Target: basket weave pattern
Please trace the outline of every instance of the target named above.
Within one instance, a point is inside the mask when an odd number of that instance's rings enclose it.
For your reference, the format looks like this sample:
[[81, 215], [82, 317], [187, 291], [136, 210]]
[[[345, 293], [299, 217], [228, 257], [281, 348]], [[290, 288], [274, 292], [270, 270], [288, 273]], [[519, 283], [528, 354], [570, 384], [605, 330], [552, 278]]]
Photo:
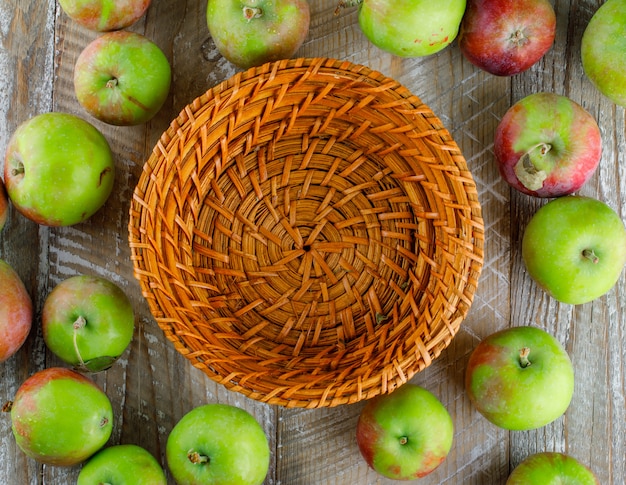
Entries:
[[476, 187], [460, 150], [432, 111], [397, 82], [367, 68], [342, 61], [320, 58], [285, 60], [240, 73], [205, 93], [186, 107], [163, 134], [143, 168], [130, 209], [129, 239], [135, 272], [156, 321], [179, 352], [215, 381], [256, 400], [291, 407], [320, 407], [352, 403], [394, 390], [428, 365], [448, 346], [471, 306], [483, 262], [483, 225]]

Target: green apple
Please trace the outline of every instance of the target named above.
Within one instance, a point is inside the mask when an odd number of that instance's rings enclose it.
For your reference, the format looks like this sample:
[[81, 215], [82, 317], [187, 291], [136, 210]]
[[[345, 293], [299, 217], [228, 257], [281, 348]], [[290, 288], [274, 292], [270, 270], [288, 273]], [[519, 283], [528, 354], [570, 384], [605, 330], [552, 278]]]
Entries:
[[530, 456], [520, 463], [513, 471], [504, 485], [549, 485], [553, 484], [576, 485], [600, 485], [599, 481], [593, 472], [586, 466], [571, 456], [562, 453], [554, 452], [541, 452]]
[[113, 416], [111, 403], [107, 396], [95, 383], [85, 376], [71, 369], [52, 367], [37, 372], [24, 381], [17, 391], [10, 407], [13, 434], [20, 449], [28, 456], [39, 462], [57, 466], [73, 466], [82, 462], [104, 446], [111, 434], [113, 425]]
[[457, 37], [466, 6], [466, 0], [363, 0], [356, 2], [347, 3], [360, 3], [358, 17], [359, 26], [369, 41], [381, 49], [392, 54], [403, 57], [420, 57], [435, 54], [451, 44]]
[[307, 0], [208, 0], [206, 12], [207, 27], [219, 52], [230, 62], [242, 68], [257, 66], [267, 62], [290, 58], [302, 44], [308, 35], [310, 20], [310, 8]]
[[608, 0], [599, 7], [592, 17], [583, 34], [581, 42], [581, 58], [584, 72], [595, 87], [604, 95], [614, 103], [621, 106], [626, 106], [626, 3], [622, 0]]
[[626, 229], [622, 220], [614, 210], [603, 202], [589, 197], [571, 195], [552, 200], [540, 208], [532, 217], [525, 230], [522, 240], [522, 257], [530, 277], [551, 296], [560, 302], [573, 305], [586, 303], [607, 293], [616, 283], [626, 262]]
[[9, 263], [0, 258], [0, 363], [8, 359], [22, 347], [31, 330], [33, 318], [33, 306], [31, 298], [20, 277]]
[[77, 370], [87, 372], [98, 372], [110, 368], [130, 344], [134, 330], [134, 313], [131, 303], [124, 291], [114, 283], [102, 277], [86, 275], [78, 275], [66, 279], [54, 287], [46, 298], [42, 311], [41, 321], [44, 340], [49, 349], [64, 361], [74, 366]]
[[72, 114], [53, 112], [37, 115], [22, 123], [10, 138], [5, 155], [4, 180], [9, 197], [14, 207], [26, 217], [42, 225], [55, 226], [69, 226], [85, 221], [103, 206], [113, 189], [115, 170], [113, 155], [108, 142], [99, 130], [86, 121]]
[[368, 401], [362, 410], [357, 423], [356, 436], [358, 447], [363, 457], [370, 467], [383, 476], [397, 480], [410, 480], [426, 476], [433, 471], [445, 460], [452, 446], [454, 431], [452, 419], [443, 404], [429, 391], [419, 386], [408, 383], [390, 393], [377, 396]]
[[169, 93], [171, 81], [171, 69], [168, 59], [160, 48], [153, 42], [141, 34], [128, 31], [107, 32], [98, 37], [85, 47], [78, 57], [74, 69], [74, 88], [77, 99], [86, 111], [99, 120], [109, 124], [122, 126], [143, 124], [153, 118], [164, 104]]
[[171, 474], [180, 485], [192, 484], [215, 485], [227, 484], [232, 485], [259, 485], [263, 483], [268, 472], [270, 455], [268, 440], [263, 429], [253, 416], [243, 409], [227, 404], [211, 403], [196, 407], [183, 416], [172, 429], [166, 443], [166, 459]]
[[82, 467], [78, 476], [77, 485], [167, 485], [167, 480], [163, 469], [154, 456], [143, 447], [132, 444], [122, 444], [104, 448], [91, 457]]
[[469, 398], [479, 412], [488, 420], [499, 427], [510, 430], [527, 430], [539, 428], [557, 419], [565, 413], [573, 397], [574, 385], [574, 371], [569, 355], [557, 339], [543, 329], [529, 326], [510, 327], [494, 333], [481, 341], [471, 354], [466, 368], [465, 385]]

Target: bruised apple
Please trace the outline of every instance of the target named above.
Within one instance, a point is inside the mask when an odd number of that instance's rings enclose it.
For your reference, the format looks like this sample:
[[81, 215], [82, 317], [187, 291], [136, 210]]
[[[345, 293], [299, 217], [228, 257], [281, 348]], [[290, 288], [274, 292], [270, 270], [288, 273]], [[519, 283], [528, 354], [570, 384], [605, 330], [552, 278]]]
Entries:
[[541, 59], [554, 43], [556, 32], [556, 15], [551, 3], [547, 0], [468, 0], [467, 7], [460, 28], [458, 43], [460, 49], [465, 58], [483, 70], [497, 76], [512, 76], [528, 69]]
[[19, 350], [30, 333], [33, 319], [33, 307], [31, 298], [19, 276], [10, 264], [0, 258], [0, 362], [7, 360]]
[[496, 129], [494, 141], [494, 152], [500, 173], [505, 181], [514, 188], [521, 192], [531, 196], [552, 198], [570, 194], [579, 190], [593, 175], [600, 161], [602, 153], [602, 144], [601, 133], [595, 118], [580, 105], [567, 97], [550, 92], [540, 92], [526, 96], [508, 109]]

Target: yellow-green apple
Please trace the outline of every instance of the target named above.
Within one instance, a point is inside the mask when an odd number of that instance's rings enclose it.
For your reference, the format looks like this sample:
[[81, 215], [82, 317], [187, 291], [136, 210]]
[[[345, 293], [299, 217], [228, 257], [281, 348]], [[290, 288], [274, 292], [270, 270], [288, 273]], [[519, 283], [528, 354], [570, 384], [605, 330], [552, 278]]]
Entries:
[[113, 416], [111, 402], [105, 393], [91, 380], [82, 374], [70, 369], [58, 367], [50, 367], [35, 373], [25, 380], [18, 389], [12, 402], [9, 406], [12, 424], [12, 432], [20, 449], [29, 457], [39, 462], [57, 466], [73, 466], [82, 462], [104, 446], [111, 434], [113, 425]]
[[4, 179], [11, 204], [24, 216], [42, 225], [55, 226], [69, 226], [85, 221], [104, 205], [113, 189], [115, 173], [114, 158], [108, 141], [98, 129], [84, 119], [68, 113], [51, 112], [37, 115], [20, 124], [9, 140], [5, 156]]
[[168, 98], [171, 81], [171, 67], [168, 59], [162, 50], [148, 38], [138, 33], [127, 31], [107, 32], [92, 41], [80, 52], [74, 67], [74, 89], [78, 101], [89, 114], [102, 121], [111, 125], [128, 126], [146, 123], [156, 115]]
[[255, 418], [245, 410], [228, 404], [210, 403], [196, 407], [184, 415], [176, 424], [169, 434], [166, 444], [166, 458], [169, 469], [173, 477], [179, 485], [200, 484], [259, 485], [263, 483], [268, 472], [270, 455], [268, 440], [263, 429]]
[[310, 8], [307, 0], [207, 0], [206, 19], [209, 32], [218, 50], [225, 59], [242, 68], [247, 68], [278, 60], [290, 58], [300, 47], [308, 35], [310, 20]]
[[626, 263], [626, 229], [620, 216], [607, 204], [597, 199], [576, 195], [571, 195], [552, 200], [541, 207], [532, 217], [525, 229], [522, 240], [522, 258], [530, 277], [553, 298], [563, 303], [575, 305], [589, 302], [605, 294], [616, 284]]
[[601, 93], [614, 103], [621, 106], [626, 106], [626, 3], [622, 0], [608, 0], [601, 5], [593, 15], [584, 31], [581, 42], [581, 58], [584, 71], [591, 82]]
[[494, 143], [494, 153], [499, 170], [504, 180], [516, 190], [531, 196], [552, 198], [571, 194], [579, 190], [595, 172], [602, 155], [602, 144], [601, 133], [595, 118], [579, 104], [565, 96], [550, 92], [539, 92], [524, 97], [509, 108], [500, 121], [496, 129]]
[[33, 309], [32, 300], [19, 275], [9, 263], [0, 258], [0, 362], [4, 362], [18, 351], [22, 346], [30, 332], [33, 319]]
[[434, 394], [420, 386], [408, 383], [390, 393], [377, 396], [369, 400], [361, 411], [356, 428], [356, 440], [362, 456], [371, 468], [383, 476], [397, 480], [411, 480], [426, 476], [433, 471], [445, 460], [452, 446], [454, 431], [452, 419], [444, 406]]
[[151, 0], [58, 0], [62, 9], [70, 18], [88, 29], [101, 32], [123, 29], [132, 25], [138, 21], [145, 13], [151, 3]]
[[429, 0], [344, 0], [344, 4], [359, 4], [358, 23], [363, 33], [370, 42], [382, 50], [400, 57], [421, 57], [434, 54], [442, 50], [453, 42], [458, 34], [459, 28], [466, 6], [466, 0], [442, 0], [434, 2]]
[[2, 178], [0, 178], [0, 231], [2, 231], [5, 225], [8, 218], [9, 206], [9, 201], [4, 182]]
[[568, 408], [573, 396], [574, 386], [574, 373], [572, 363], [565, 349], [556, 338], [544, 330], [534, 326], [517, 326], [498, 331], [489, 335], [480, 342], [471, 353], [466, 369], [465, 386], [469, 398], [479, 412], [489, 421], [499, 427], [510, 430], [529, 430], [544, 426], [562, 416]]
[[571, 456], [563, 453], [555, 452], [540, 452], [526, 458], [515, 468], [504, 485], [541, 485], [556, 484], [579, 485], [600, 485], [599, 481], [593, 472], [585, 465], [578, 460]]
[[54, 287], [45, 300], [42, 311], [41, 320], [44, 341], [50, 350], [65, 362], [74, 366], [76, 370], [87, 372], [98, 372], [110, 368], [126, 349], [132, 340], [134, 329], [134, 311], [129, 299], [123, 290], [110, 280], [98, 276], [78, 275], [67, 278]]
[[465, 58], [484, 71], [499, 76], [511, 76], [527, 70], [540, 60], [553, 45], [556, 33], [556, 15], [551, 3], [547, 0], [468, 0], [467, 7], [460, 28], [458, 39], [459, 48]]
[[140, 485], [167, 485], [167, 480], [163, 469], [154, 456], [143, 447], [132, 444], [121, 444], [103, 448], [95, 454], [82, 466], [77, 479], [77, 485], [121, 485], [125, 484]]

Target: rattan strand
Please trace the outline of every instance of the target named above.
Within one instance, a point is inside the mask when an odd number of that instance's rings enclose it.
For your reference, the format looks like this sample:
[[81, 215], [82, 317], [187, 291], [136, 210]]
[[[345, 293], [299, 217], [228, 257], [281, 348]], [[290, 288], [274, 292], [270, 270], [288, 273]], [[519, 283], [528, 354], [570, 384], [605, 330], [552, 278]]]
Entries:
[[470, 309], [483, 263], [484, 228], [475, 183], [458, 146], [431, 110], [399, 83], [367, 68], [336, 59], [290, 59], [242, 72], [209, 90], [186, 107], [158, 141], [137, 183], [130, 209], [129, 239], [135, 274], [157, 323], [178, 351], [214, 380], [253, 399], [283, 406], [309, 408], [353, 403], [397, 388], [433, 362], [452, 340]]

